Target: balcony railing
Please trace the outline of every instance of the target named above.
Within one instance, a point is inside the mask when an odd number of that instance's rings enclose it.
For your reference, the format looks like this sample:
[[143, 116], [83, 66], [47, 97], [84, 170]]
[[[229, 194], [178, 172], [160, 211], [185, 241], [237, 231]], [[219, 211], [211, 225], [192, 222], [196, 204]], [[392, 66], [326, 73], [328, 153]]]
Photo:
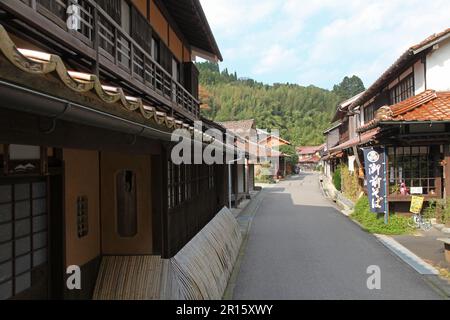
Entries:
[[[187, 111], [193, 118], [197, 118], [200, 112], [199, 101], [177, 81], [145, 50], [93, 0], [77, 0], [81, 11], [81, 28], [76, 32], [69, 32], [76, 38], [97, 52], [101, 66], [113, 66], [120, 69], [121, 73], [126, 75], [126, 80], [130, 79], [137, 82], [157, 94], [156, 97], [163, 97], [162, 102], [178, 111]], [[20, 1], [55, 23], [67, 31], [66, 23], [67, 17], [67, 7], [73, 2], [70, 0], [20, 0]], [[142, 30], [143, 33], [150, 30]]]

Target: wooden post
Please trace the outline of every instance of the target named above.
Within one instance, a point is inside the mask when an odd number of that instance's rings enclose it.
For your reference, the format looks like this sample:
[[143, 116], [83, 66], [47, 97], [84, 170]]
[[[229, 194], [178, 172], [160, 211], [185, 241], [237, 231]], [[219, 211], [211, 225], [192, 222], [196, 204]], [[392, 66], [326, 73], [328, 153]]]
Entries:
[[93, 32], [94, 32], [93, 38], [94, 44], [94, 48], [96, 52], [96, 57], [94, 65], [95, 76], [99, 77], [99, 39], [100, 41], [99, 34], [99, 29], [100, 31], [99, 24], [99, 17], [97, 7], [95, 4], [94, 9], [94, 28]]
[[114, 49], [113, 47], [114, 55], [114, 62], [116, 66], [118, 63], [118, 45], [119, 41], [118, 36], [118, 32], [117, 28], [114, 27]]
[[9, 144], [4, 144], [3, 147], [3, 156], [4, 174], [5, 176], [9, 174], [9, 161], [10, 157], [9, 156], [10, 152], [9, 151]]
[[170, 238], [169, 237], [170, 228], [168, 218], [168, 190], [167, 188], [168, 184], [167, 169], [167, 165], [169, 150], [170, 149], [163, 145], [161, 152], [161, 165], [160, 169], [162, 173], [161, 180], [162, 182], [160, 186], [161, 190], [161, 198], [162, 196], [161, 205], [161, 213], [162, 217], [161, 222], [161, 239], [162, 237], [161, 246], [161, 255], [163, 259], [171, 258], [170, 254], [171, 254]]
[[164, 176], [166, 175], [164, 169], [164, 165], [162, 161], [163, 157], [162, 155], [156, 155], [151, 157], [151, 162], [152, 200], [152, 218], [153, 240], [153, 254], [160, 255], [162, 254], [163, 242], [163, 236], [165, 233], [163, 229], [164, 224], [163, 217], [165, 210], [163, 203], [164, 203], [164, 198], [168, 188], [164, 188]]
[[443, 190], [444, 198], [447, 199], [450, 197], [450, 145], [448, 144], [444, 146], [444, 160], [443, 173], [444, 177]]

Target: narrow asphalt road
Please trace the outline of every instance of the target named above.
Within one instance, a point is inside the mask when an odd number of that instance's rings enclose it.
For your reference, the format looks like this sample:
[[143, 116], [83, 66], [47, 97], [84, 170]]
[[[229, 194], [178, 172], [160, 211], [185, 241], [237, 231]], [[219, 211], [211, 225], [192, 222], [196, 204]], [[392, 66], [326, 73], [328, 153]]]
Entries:
[[[314, 174], [302, 174], [263, 191], [263, 199], [254, 218], [233, 295], [234, 299], [396, 299], [441, 299], [440, 295], [414, 270], [398, 258], [380, 243], [376, 239], [373, 235], [367, 233], [335, 209], [332, 203], [323, 196], [319, 187], [318, 176]], [[369, 290], [367, 286], [367, 268], [374, 265], [379, 266], [381, 273], [381, 290]]]

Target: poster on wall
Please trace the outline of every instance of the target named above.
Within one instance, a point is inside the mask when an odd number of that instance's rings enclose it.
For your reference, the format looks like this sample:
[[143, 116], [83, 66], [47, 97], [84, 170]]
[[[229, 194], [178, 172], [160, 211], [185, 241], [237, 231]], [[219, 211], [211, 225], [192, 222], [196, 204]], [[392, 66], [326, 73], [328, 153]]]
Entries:
[[372, 212], [377, 213], [385, 213], [387, 209], [386, 200], [387, 195], [386, 184], [386, 172], [385, 149], [382, 147], [372, 147], [370, 148], [364, 148], [364, 159], [366, 175], [369, 203]]

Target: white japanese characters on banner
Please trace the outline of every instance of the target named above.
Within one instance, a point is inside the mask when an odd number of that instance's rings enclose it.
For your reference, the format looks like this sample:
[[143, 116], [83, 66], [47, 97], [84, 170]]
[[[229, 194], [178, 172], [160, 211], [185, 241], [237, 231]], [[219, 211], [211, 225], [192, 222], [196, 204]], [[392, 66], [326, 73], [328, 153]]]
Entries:
[[379, 147], [375, 148], [365, 148], [364, 153], [365, 167], [369, 202], [372, 212], [378, 213], [382, 213], [386, 212], [386, 198], [387, 194], [386, 189], [386, 179], [385, 175], [386, 171], [385, 165], [386, 165], [384, 148]]

